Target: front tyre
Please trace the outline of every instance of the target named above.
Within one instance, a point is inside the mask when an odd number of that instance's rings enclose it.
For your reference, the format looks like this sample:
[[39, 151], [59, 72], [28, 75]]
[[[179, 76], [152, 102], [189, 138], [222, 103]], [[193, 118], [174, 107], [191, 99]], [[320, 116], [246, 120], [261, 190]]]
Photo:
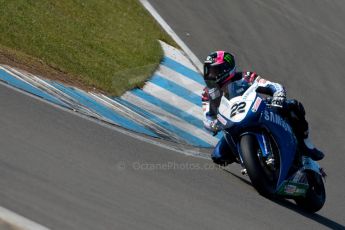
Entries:
[[270, 180], [268, 176], [265, 172], [261, 163], [259, 157], [261, 153], [259, 145], [257, 140], [255, 136], [249, 134], [242, 136], [240, 143], [241, 148], [242, 152], [242, 160], [254, 188], [262, 195], [267, 197], [271, 197], [274, 193], [275, 189], [274, 190], [275, 185], [274, 181]]
[[323, 179], [321, 175], [313, 171], [307, 171], [306, 173], [308, 181], [309, 187], [307, 191], [306, 196], [301, 198], [296, 198], [295, 200], [298, 206], [302, 207], [304, 209], [309, 212], [316, 212], [320, 210], [323, 206], [325, 202], [326, 198], [325, 188], [324, 186]]

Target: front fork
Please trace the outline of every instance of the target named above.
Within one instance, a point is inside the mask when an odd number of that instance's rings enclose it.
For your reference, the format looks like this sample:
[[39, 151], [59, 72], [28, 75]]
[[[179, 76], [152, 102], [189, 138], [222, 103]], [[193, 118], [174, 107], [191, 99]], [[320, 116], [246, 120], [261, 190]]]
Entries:
[[[241, 138], [243, 135], [247, 135], [249, 134], [255, 136], [259, 144], [261, 154], [258, 153], [258, 156], [261, 160], [266, 161], [266, 164], [273, 169], [274, 169], [275, 164], [275, 160], [274, 160], [271, 146], [270, 141], [265, 134], [261, 133], [251, 132], [246, 132], [241, 135]], [[243, 163], [241, 150], [239, 141], [237, 145], [237, 150], [239, 154], [240, 163], [243, 169], [241, 171], [242, 174], [246, 174], [246, 170]]]

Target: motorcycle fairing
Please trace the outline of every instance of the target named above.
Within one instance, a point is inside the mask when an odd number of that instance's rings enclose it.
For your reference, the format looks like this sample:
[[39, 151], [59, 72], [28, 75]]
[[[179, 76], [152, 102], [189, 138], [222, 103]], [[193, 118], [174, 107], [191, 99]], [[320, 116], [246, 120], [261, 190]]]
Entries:
[[[259, 121], [260, 124], [264, 125], [268, 129], [275, 140], [278, 146], [280, 153], [280, 171], [278, 180], [276, 188], [278, 188], [284, 181], [287, 178], [289, 170], [294, 160], [297, 147], [297, 143], [295, 135], [294, 135], [290, 126], [280, 115], [272, 111], [264, 110], [261, 114]], [[262, 142], [262, 138], [258, 138], [259, 143]]]
[[[256, 102], [259, 97], [256, 93], [251, 93], [254, 91], [249, 89], [243, 96], [236, 97], [229, 101], [223, 97], [219, 108], [219, 115], [227, 121], [225, 124], [221, 124], [222, 128], [228, 131], [227, 137], [231, 133], [231, 137], [239, 136], [250, 133], [256, 136], [264, 157], [265, 156], [269, 155], [267, 144], [267, 137], [262, 132], [262, 130], [268, 130], [275, 140], [280, 150], [280, 172], [276, 187], [278, 189], [287, 177], [289, 170], [293, 162], [297, 146], [297, 142], [290, 126], [279, 114], [268, 109], [265, 103], [259, 103], [259, 105], [255, 105], [254, 101]], [[237, 104], [242, 101], [248, 102], [244, 108], [244, 112], [234, 116], [230, 119], [234, 104]], [[241, 159], [241, 151], [239, 145], [238, 145], [236, 150], [239, 158]], [[239, 144], [239, 139], [234, 142]]]

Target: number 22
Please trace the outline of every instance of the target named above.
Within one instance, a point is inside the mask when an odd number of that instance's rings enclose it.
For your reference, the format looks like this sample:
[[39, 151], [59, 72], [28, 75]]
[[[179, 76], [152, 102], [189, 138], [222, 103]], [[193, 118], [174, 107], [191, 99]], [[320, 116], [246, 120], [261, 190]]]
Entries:
[[231, 112], [230, 117], [232, 117], [238, 114], [239, 113], [243, 113], [245, 110], [244, 109], [246, 105], [246, 103], [245, 102], [241, 102], [239, 103], [235, 103], [231, 108]]

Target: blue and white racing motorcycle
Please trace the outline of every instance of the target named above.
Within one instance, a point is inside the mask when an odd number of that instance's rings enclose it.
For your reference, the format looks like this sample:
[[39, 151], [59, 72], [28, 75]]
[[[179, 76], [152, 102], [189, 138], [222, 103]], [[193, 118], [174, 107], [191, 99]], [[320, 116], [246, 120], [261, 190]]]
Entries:
[[254, 187], [260, 194], [268, 197], [279, 196], [295, 200], [298, 205], [311, 212], [315, 212], [319, 210], [323, 207], [326, 198], [325, 189], [323, 181], [325, 174], [318, 164], [308, 157], [303, 156], [297, 146], [297, 140], [290, 125], [278, 111], [271, 106], [269, 100], [256, 92], [256, 87], [254, 83], [242, 96], [235, 97], [229, 100], [223, 96], [217, 115], [218, 123], [223, 131], [225, 138], [230, 145], [235, 156], [243, 168], [242, 172], [248, 175]]

